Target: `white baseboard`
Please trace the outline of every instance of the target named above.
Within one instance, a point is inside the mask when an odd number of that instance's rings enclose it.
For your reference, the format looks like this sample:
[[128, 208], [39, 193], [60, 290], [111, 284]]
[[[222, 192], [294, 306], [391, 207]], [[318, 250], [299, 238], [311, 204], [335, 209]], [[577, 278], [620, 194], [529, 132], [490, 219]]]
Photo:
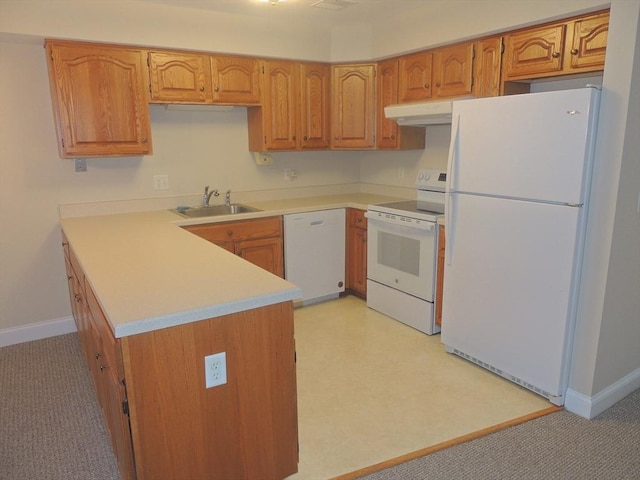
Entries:
[[640, 388], [640, 369], [637, 369], [611, 385], [607, 387], [591, 397], [582, 394], [571, 389], [567, 390], [564, 407], [570, 412], [588, 419], [592, 419], [627, 396], [634, 391]]
[[55, 319], [21, 326], [4, 329], [0, 329], [0, 347], [22, 343], [35, 340], [76, 332], [77, 330], [73, 317], [64, 317]]

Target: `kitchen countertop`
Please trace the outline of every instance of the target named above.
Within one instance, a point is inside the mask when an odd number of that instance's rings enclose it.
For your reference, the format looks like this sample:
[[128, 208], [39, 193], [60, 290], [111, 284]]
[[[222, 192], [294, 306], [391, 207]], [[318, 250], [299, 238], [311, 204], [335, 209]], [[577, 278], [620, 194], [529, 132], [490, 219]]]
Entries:
[[397, 202], [398, 198], [372, 194], [356, 193], [351, 194], [244, 203], [262, 211], [243, 214], [187, 219], [168, 210], [160, 210], [66, 218], [61, 219], [62, 228], [110, 324], [116, 338], [128, 336], [256, 308], [299, 298], [302, 294], [298, 287], [179, 227], [187, 225], [241, 220], [324, 209], [349, 207], [365, 209], [369, 203]]

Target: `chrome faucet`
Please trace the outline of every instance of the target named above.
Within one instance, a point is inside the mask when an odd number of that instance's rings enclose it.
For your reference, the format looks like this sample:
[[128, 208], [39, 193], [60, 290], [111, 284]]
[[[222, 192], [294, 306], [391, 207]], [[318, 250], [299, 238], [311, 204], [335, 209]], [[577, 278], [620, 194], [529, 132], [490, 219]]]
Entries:
[[215, 189], [210, 192], [209, 191], [209, 186], [205, 186], [204, 195], [203, 193], [202, 202], [202, 206], [204, 207], [208, 207], [210, 198], [212, 195], [216, 197], [220, 195], [217, 189]]
[[230, 206], [231, 202], [230, 193], [231, 195], [231, 191], [230, 189], [226, 191], [225, 198], [225, 206]]

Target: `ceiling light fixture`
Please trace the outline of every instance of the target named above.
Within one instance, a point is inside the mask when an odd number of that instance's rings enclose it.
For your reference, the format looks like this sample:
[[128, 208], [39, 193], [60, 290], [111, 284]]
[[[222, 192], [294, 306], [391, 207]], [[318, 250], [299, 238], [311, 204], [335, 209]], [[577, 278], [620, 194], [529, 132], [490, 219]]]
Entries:
[[279, 3], [286, 1], [284, 0], [260, 0], [264, 3], [270, 3], [271, 5], [275, 5]]

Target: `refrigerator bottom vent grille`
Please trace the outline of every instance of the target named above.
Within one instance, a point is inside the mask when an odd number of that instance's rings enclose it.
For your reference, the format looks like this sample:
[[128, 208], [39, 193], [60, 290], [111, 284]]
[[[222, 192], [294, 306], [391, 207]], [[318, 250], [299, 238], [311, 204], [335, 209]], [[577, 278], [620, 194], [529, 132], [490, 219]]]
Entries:
[[553, 397], [551, 393], [525, 381], [487, 363], [468, 354], [457, 349], [454, 348], [450, 350], [455, 354], [472, 362], [505, 378], [544, 397], [550, 399]]

